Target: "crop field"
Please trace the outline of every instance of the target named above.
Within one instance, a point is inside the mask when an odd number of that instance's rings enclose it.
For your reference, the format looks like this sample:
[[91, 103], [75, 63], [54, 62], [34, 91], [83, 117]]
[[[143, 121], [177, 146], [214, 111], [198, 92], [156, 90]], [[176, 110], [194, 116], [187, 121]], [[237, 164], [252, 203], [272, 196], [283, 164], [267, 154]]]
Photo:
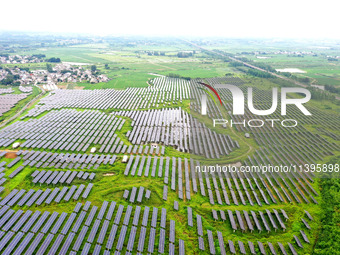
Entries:
[[[58, 57], [64, 62], [86, 63], [85, 69], [95, 64], [99, 73], [107, 75], [110, 81], [94, 84], [87, 82], [69, 83], [66, 88], [42, 92], [36, 85], [27, 98], [16, 102], [4, 119], [8, 119], [37, 94], [42, 93], [42, 97], [32, 102], [13, 120], [0, 129], [0, 254], [242, 254], [313, 254], [318, 244], [326, 214], [323, 181], [331, 176], [311, 170], [310, 165], [330, 168], [338, 175], [340, 151], [340, 106], [336, 100], [311, 100], [303, 105], [312, 115], [306, 116], [295, 106], [287, 105], [287, 115], [281, 115], [280, 109], [267, 116], [255, 115], [247, 107], [243, 115], [232, 115], [233, 103], [232, 93], [223, 85], [233, 85], [242, 91], [246, 97], [250, 96], [248, 88], [252, 88], [254, 108], [261, 110], [269, 109], [272, 104], [272, 88], [277, 87], [281, 96], [281, 85], [277, 78], [260, 78], [241, 72], [226, 61], [184, 41], [165, 43], [161, 41], [106, 41], [66, 46], [48, 46], [17, 50], [14, 54], [46, 54], [47, 58]], [[302, 74], [315, 79], [317, 84], [330, 81], [337, 85], [339, 63], [333, 65], [321, 57], [306, 56], [302, 58], [267, 54], [272, 58], [262, 59], [240, 53], [249, 47], [240, 42], [230, 51], [231, 46], [218, 44], [205, 46], [210, 49], [224, 50], [251, 60], [265, 63], [274, 68], [300, 68], [308, 73]], [[296, 171], [280, 172], [240, 172], [241, 166], [258, 167], [281, 166], [296, 167]], [[25, 94], [17, 86], [1, 86], [0, 96]], [[218, 171], [204, 166], [234, 166], [236, 171]], [[19, 64], [34, 69], [46, 69], [46, 63]], [[204, 83], [212, 87], [220, 97], [221, 104], [215, 95], [209, 96]], [[207, 114], [201, 115], [204, 96], [206, 96]], [[189, 57], [178, 57], [179, 52], [195, 51]], [[255, 119], [252, 124], [265, 123], [262, 128], [244, 124]], [[213, 119], [229, 120], [219, 125], [213, 125]], [[289, 99], [300, 98], [299, 94], [289, 93]], [[295, 118], [297, 126], [288, 128], [284, 124], [290, 125]], [[265, 119], [278, 120], [273, 127]], [[6, 69], [15, 64], [3, 64]]]

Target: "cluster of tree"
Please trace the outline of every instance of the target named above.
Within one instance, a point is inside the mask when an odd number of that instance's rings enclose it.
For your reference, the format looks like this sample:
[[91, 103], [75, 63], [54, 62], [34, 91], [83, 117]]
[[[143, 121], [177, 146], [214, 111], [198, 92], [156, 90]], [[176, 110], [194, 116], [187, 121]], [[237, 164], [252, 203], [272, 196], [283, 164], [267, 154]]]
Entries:
[[169, 72], [168, 77], [174, 78], [178, 78], [187, 80], [191, 80], [191, 77], [185, 77], [174, 73], [170, 73]]
[[333, 57], [329, 57], [328, 60], [329, 61], [338, 61], [338, 59]]
[[9, 54], [0, 54], [0, 57], [9, 57]]
[[340, 88], [334, 87], [336, 86], [329, 85], [325, 85], [325, 90], [326, 90], [332, 93], [340, 94]]
[[60, 63], [61, 62], [60, 58], [59, 58], [51, 57], [53, 58], [46, 59], [46, 62], [56, 63]]
[[51, 64], [46, 63], [46, 68], [49, 73], [53, 73], [54, 71]]
[[257, 77], [264, 78], [273, 78], [274, 76], [272, 74], [265, 72], [255, 69], [248, 68], [250, 69], [247, 70], [247, 74]]
[[255, 62], [251, 61], [251, 64], [262, 69], [275, 73], [276, 73], [276, 70], [269, 65], [261, 62]]
[[303, 59], [304, 55], [298, 54], [297, 54], [288, 54], [287, 57], [302, 57]]
[[44, 58], [47, 56], [44, 54], [35, 54], [31, 56], [34, 57], [35, 57], [39, 59]]
[[287, 77], [291, 79], [293, 79], [299, 82], [310, 84], [311, 80], [310, 78], [306, 77], [299, 77], [291, 73], [287, 72], [282, 72], [279, 74]]
[[[307, 89], [311, 92], [311, 98], [315, 100], [320, 100], [335, 101], [335, 96], [326, 91], [321, 90], [317, 88], [316, 88], [311, 87]], [[336, 101], [338, 101], [337, 99]]]
[[234, 67], [244, 66], [243, 65], [243, 64], [239, 62], [235, 61], [230, 61], [229, 64], [229, 66]]
[[92, 65], [91, 68], [91, 72], [94, 73], [96, 72], [97, 68], [97, 66], [96, 65]]
[[66, 70], [61, 70], [60, 73], [63, 74], [67, 73], [71, 73], [71, 75], [77, 75], [77, 72], [76, 71]]
[[105, 65], [105, 69], [110, 69], [109, 65], [106, 63]]
[[20, 82], [16, 80], [18, 80], [20, 78], [19, 75], [16, 75], [8, 74], [5, 78], [0, 81], [1, 86], [2, 85], [6, 85], [19, 86], [20, 84]]
[[155, 56], [165, 56], [165, 52], [163, 51], [149, 51], [146, 53], [150, 56], [154, 55]]
[[177, 57], [182, 58], [187, 58], [193, 56], [193, 53], [191, 52], [178, 52]]
[[[327, 175], [320, 179], [322, 201], [321, 206], [322, 210], [321, 231], [320, 235], [318, 237], [318, 241], [315, 246], [314, 253], [318, 255], [339, 254], [340, 248], [340, 227], [339, 229], [340, 221], [340, 180], [337, 175], [340, 173], [332, 173], [335, 175], [330, 177], [330, 173], [325, 173], [322, 175]], [[335, 164], [340, 162], [340, 156], [338, 156], [326, 164]]]
[[20, 70], [28, 72], [30, 71], [28, 67], [19, 67]]

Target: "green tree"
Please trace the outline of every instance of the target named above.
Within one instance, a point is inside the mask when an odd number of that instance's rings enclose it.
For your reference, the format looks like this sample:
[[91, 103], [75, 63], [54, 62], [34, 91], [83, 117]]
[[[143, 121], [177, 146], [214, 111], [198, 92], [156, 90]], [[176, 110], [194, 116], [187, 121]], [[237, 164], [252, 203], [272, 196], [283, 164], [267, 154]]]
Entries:
[[92, 65], [91, 68], [92, 73], [96, 72], [97, 68], [96, 65]]
[[47, 71], [51, 73], [52, 71], [53, 73], [53, 69], [51, 64], [46, 63], [46, 67]]

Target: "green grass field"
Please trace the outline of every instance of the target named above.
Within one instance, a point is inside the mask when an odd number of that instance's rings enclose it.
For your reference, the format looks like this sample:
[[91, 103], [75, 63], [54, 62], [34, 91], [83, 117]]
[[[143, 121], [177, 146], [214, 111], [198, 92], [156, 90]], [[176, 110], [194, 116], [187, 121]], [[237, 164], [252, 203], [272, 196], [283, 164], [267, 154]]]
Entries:
[[[292, 235], [300, 236], [300, 229], [306, 231], [311, 244], [304, 243], [304, 250], [299, 249], [297, 253], [312, 254], [321, 232], [324, 213], [324, 197], [319, 195], [315, 200], [320, 204], [306, 203], [282, 203], [260, 206], [256, 204], [252, 207], [249, 203], [236, 205], [211, 205], [207, 196], [202, 196], [198, 193], [191, 192], [191, 200], [186, 199], [180, 200], [177, 191], [169, 190], [167, 202], [162, 199], [163, 192], [164, 178], [152, 177], [123, 176], [126, 164], [121, 162], [123, 154], [117, 154], [117, 159], [114, 165], [101, 166], [97, 169], [90, 169], [85, 171], [96, 173], [96, 177], [93, 181], [94, 186], [88, 198], [79, 202], [91, 201], [93, 205], [100, 207], [104, 201], [114, 201], [125, 206], [132, 205], [123, 198], [124, 190], [142, 186], [152, 191], [151, 200], [145, 200], [139, 205], [167, 209], [167, 217], [176, 221], [176, 240], [180, 239], [185, 240], [186, 254], [209, 254], [206, 230], [221, 231], [227, 240], [233, 240], [237, 246], [237, 241], [242, 241], [246, 244], [248, 240], [255, 242], [260, 241], [264, 243], [268, 249], [267, 242], [275, 243], [280, 242], [284, 244], [293, 243]], [[106, 83], [92, 84], [88, 83], [66, 84], [68, 89], [78, 88], [89, 89], [124, 89], [130, 87], [146, 87], [150, 79], [158, 77], [152, 74], [167, 75], [172, 73], [185, 77], [198, 78], [222, 77], [227, 73], [232, 73], [242, 79], [247, 87], [255, 87], [266, 91], [279, 86], [274, 79], [264, 79], [246, 75], [237, 71], [226, 62], [201, 52], [187, 58], [177, 58], [177, 52], [195, 49], [179, 39], [175, 43], [163, 44], [159, 41], [154, 44], [130, 44], [119, 42], [115, 44], [111, 42], [84, 44], [61, 47], [44, 47], [17, 51], [12, 54], [44, 54], [48, 57], [58, 57], [65, 62], [86, 63], [90, 65], [96, 65], [100, 73], [106, 74], [111, 80]], [[311, 78], [313, 84], [328, 84], [340, 86], [340, 64], [336, 62], [329, 62], [323, 54], [316, 57], [308, 56], [301, 58], [270, 54], [268, 59], [259, 59], [247, 54], [242, 54], [243, 51], [260, 50], [267, 46], [258, 44], [248, 45], [242, 40], [233, 44], [206, 44], [206, 48], [224, 50], [257, 62], [262, 62], [270, 65], [274, 68], [298, 68], [308, 72], [297, 76], [302, 77], [306, 76]], [[261, 211], [268, 209], [283, 209], [289, 214], [289, 220], [285, 223], [287, 230], [267, 233], [232, 231], [229, 221], [214, 221], [212, 214], [212, 209], [216, 210]], [[240, 148], [232, 150], [229, 155], [221, 158], [218, 163], [226, 164], [245, 161], [260, 147], [254, 138], [244, 138], [244, 132], [238, 132], [232, 128], [225, 129], [213, 126], [210, 118], [192, 112], [193, 116], [198, 118], [210, 129], [222, 134], [228, 134], [233, 140], [238, 141]], [[27, 166], [15, 178], [7, 180], [3, 185], [5, 189], [1, 196], [5, 197], [14, 189], [43, 189], [61, 187], [62, 185], [33, 184], [31, 175], [37, 168]], [[199, 251], [198, 247], [196, 227], [187, 227], [187, 209], [189, 205], [193, 210], [194, 219], [196, 214], [203, 216], [204, 236], [206, 248], [206, 252]], [[340, 113], [340, 105], [328, 100], [311, 100], [306, 106], [318, 111], [319, 116], [323, 114], [332, 114], [338, 118]], [[11, 209], [54, 211], [71, 213], [78, 201], [63, 202], [48, 205], [27, 207], [15, 206]], [[340, 146], [340, 140], [335, 140], [318, 130], [322, 126], [314, 123], [303, 126], [307, 130], [318, 135], [329, 142]], [[127, 120], [122, 129], [115, 134], [127, 145], [131, 144], [126, 136], [127, 132], [132, 130], [131, 119], [123, 117]], [[39, 93], [38, 89], [34, 86], [34, 93], [28, 98], [19, 102], [12, 110], [5, 114], [3, 118], [8, 118], [14, 115], [22, 106]], [[169, 146], [165, 150], [165, 156], [185, 158], [190, 158], [190, 154], [180, 152]], [[314, 216], [314, 221], [309, 221], [312, 231], [307, 231], [301, 221], [301, 217], [306, 218], [304, 210], [308, 210]], [[334, 155], [328, 154], [320, 163], [334, 161], [339, 155], [339, 151], [331, 151]], [[180, 104], [168, 106], [173, 107], [180, 106], [184, 110], [190, 113], [190, 101], [186, 100]], [[317, 179], [310, 185], [320, 194], [322, 190], [321, 179]], [[4, 170], [5, 178], [24, 162], [21, 161], [13, 167]], [[280, 47], [276, 45], [268, 50], [291, 49], [295, 48], [288, 43]], [[166, 56], [149, 56], [145, 51], [164, 51]], [[33, 69], [47, 68], [45, 63], [23, 65]], [[88, 181], [76, 180], [71, 185], [87, 185]], [[325, 128], [325, 130], [340, 136], [340, 130]], [[52, 153], [74, 153], [66, 150], [51, 150]], [[179, 212], [173, 209], [174, 201], [179, 201]], [[98, 147], [100, 145], [92, 143], [85, 153], [89, 154], [92, 147]], [[215, 237], [216, 252], [220, 253], [219, 243]], [[1, 161], [8, 163], [13, 160], [5, 158]], [[323, 50], [322, 53], [334, 53], [330, 50]], [[116, 109], [103, 111], [108, 114]], [[18, 89], [14, 87], [15, 93], [20, 93]], [[46, 112], [35, 118], [42, 118]], [[222, 108], [223, 114], [227, 115], [226, 110]], [[28, 113], [28, 108], [20, 117]], [[159, 240], [159, 230], [155, 238]], [[4, 66], [13, 68], [13, 64]], [[109, 230], [114, 223], [110, 222]], [[62, 170], [51, 168], [52, 171]], [[110, 68], [105, 70], [105, 64]], [[203, 156], [197, 158], [203, 161]], [[206, 160], [210, 163], [215, 160]], [[146, 242], [150, 239], [147, 235]], [[36, 106], [36, 102], [30, 109]], [[40, 151], [44, 149], [34, 149]], [[76, 109], [80, 111], [85, 109]]]

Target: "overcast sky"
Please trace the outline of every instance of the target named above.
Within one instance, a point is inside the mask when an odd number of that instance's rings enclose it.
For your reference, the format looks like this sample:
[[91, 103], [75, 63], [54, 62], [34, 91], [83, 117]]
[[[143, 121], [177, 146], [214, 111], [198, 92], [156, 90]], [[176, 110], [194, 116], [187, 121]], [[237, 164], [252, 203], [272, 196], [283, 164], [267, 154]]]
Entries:
[[1, 5], [0, 31], [9, 31], [13, 30], [24, 31], [67, 32], [88, 33], [102, 35], [146, 35], [199, 36], [253, 37], [308, 38], [331, 38], [340, 39], [338, 13], [338, 9], [334, 0], [313, 1], [305, 0], [225, 0], [219, 1], [213, 0], [203, 1], [181, 0], [124, 0], [97, 0], [93, 1], [79, 0], [60, 0], [56, 1], [36, 0], [2, 0]]

